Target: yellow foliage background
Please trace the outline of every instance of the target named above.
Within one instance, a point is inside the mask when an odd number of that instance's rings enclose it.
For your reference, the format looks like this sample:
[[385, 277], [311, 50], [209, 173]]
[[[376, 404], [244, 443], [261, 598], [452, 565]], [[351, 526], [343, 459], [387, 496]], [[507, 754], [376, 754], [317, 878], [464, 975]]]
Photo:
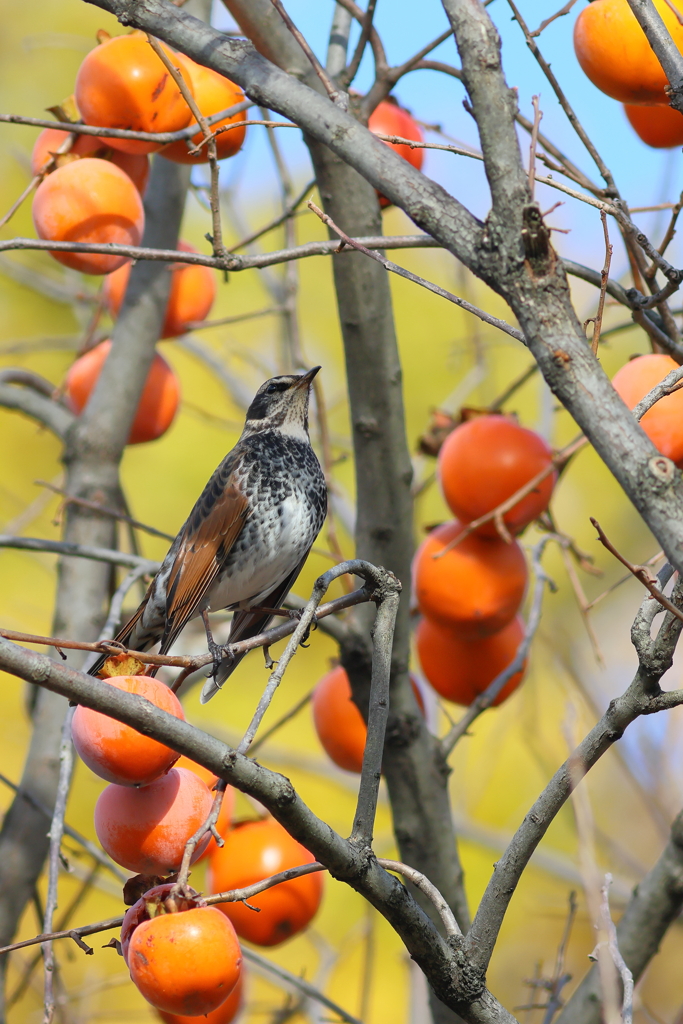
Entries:
[[[548, 595], [525, 684], [504, 706], [481, 717], [450, 759], [452, 799], [472, 910], [476, 907], [496, 859], [532, 802], [567, 754], [568, 736], [582, 736], [611, 697], [627, 686], [635, 663], [629, 642], [630, 623], [641, 596], [632, 580], [597, 607], [591, 618], [606, 664], [597, 666], [560, 553], [550, 547], [545, 562], [559, 589]], [[323, 906], [310, 931], [266, 955], [320, 985], [332, 998], [370, 1024], [420, 1023], [424, 1018], [422, 985], [393, 931], [348, 888], [328, 878]], [[404, 373], [408, 436], [412, 450], [433, 409], [457, 392], [459, 404], [486, 405], [529, 365], [530, 357], [520, 345], [404, 280], [391, 279]], [[656, 861], [680, 802], [680, 712], [639, 727], [604, 757], [586, 784], [594, 814], [599, 865], [615, 875], [612, 900], [617, 915], [636, 880]], [[170, 432], [160, 441], [127, 449], [121, 468], [133, 516], [175, 534], [209, 475], [238, 437], [243, 414], [205, 365], [172, 340], [160, 347], [182, 380], [183, 406]], [[579, 891], [580, 910], [567, 952], [567, 969], [579, 980], [594, 944], [580, 886], [574, 813], [568, 804], [558, 816], [513, 898], [489, 972], [489, 987], [511, 1009], [530, 1000], [524, 981], [538, 969], [551, 974], [572, 888]], [[71, 92], [75, 71], [98, 27], [116, 28], [108, 17], [77, 0], [56, 4], [11, 5], [5, 0], [0, 68], [1, 108], [34, 115]], [[56, 301], [45, 293], [45, 281], [92, 292], [98, 283], [64, 271], [45, 254], [0, 255], [0, 364], [29, 367], [60, 385], [82, 337], [92, 307]], [[634, 562], [655, 553], [655, 543], [593, 452], [583, 451], [563, 476], [552, 504], [558, 522], [605, 572], [600, 580], [578, 573], [590, 598], [621, 574], [597, 543], [587, 517], [593, 514]], [[35, 481], [60, 482], [59, 446], [51, 435], [20, 415], [0, 410], [0, 532], [57, 538], [60, 499]], [[309, 364], [320, 361], [341, 490], [352, 499], [353, 477], [341, 346], [329, 262], [316, 258], [300, 264], [299, 310], [304, 348]], [[59, 1011], [63, 1022], [151, 1021], [156, 1015], [137, 992], [113, 949], [101, 950], [106, 934], [87, 958], [69, 942], [58, 945], [64, 999]], [[265, 764], [288, 775], [308, 805], [344, 835], [350, 830], [357, 778], [330, 765], [321, 749], [307, 708], [276, 734], [259, 755]], [[49, 634], [55, 581], [55, 557], [4, 549], [0, 551], [0, 624], [13, 629]], [[278, 322], [271, 317], [202, 332], [201, 341], [252, 389], [277, 370]], [[245, 728], [266, 678], [260, 656], [254, 653], [242, 666], [219, 697], [202, 709], [194, 691], [184, 700], [188, 720], [231, 741]], [[681, 929], [674, 925], [639, 988], [638, 998], [656, 1020], [672, 1016], [683, 999], [680, 990]], [[0, 692], [0, 770], [11, 782], [19, 780], [30, 731], [22, 683], [4, 675]], [[307, 693], [336, 656], [334, 644], [318, 631], [309, 649], [299, 652], [269, 713], [267, 726]], [[444, 254], [425, 252], [398, 255], [402, 264], [507, 317], [502, 304]], [[573, 438], [576, 429], [535, 376], [507, 405], [529, 427], [547, 426], [556, 447]], [[0, 208], [6, 209], [28, 181], [28, 160], [36, 129], [2, 126]], [[257, 273], [244, 272], [221, 284], [212, 317], [235, 315], [270, 304]], [[120, 890], [106, 872], [100, 872], [71, 918], [76, 925], [121, 913]], [[92, 808], [104, 784], [79, 764], [67, 814], [68, 822], [93, 840]], [[244, 1022], [269, 1020], [289, 997], [276, 985], [249, 968]], [[64, 842], [71, 870], [62, 875], [59, 914], [80, 891], [89, 860], [70, 840]], [[13, 1023], [41, 1020], [42, 980], [40, 965], [9, 1015]], [[603, 346], [602, 359], [609, 374], [646, 344], [640, 335], [629, 330]], [[416, 502], [416, 543], [424, 525], [449, 517], [436, 485], [429, 486]], [[204, 251], [208, 216], [190, 199], [182, 235]], [[384, 793], [376, 828], [378, 854], [395, 856], [389, 811]], [[12, 955], [8, 990], [13, 993], [36, 952], [27, 948]], [[33, 234], [28, 201], [3, 230], [3, 237]], [[302, 595], [330, 561], [316, 553], [296, 586]], [[264, 223], [277, 209], [274, 196], [247, 212], [252, 225]], [[323, 236], [319, 222], [307, 215], [298, 219], [299, 240]], [[161, 559], [166, 543], [138, 533], [142, 553]], [[398, 211], [385, 213], [386, 234], [413, 230]], [[442, 733], [447, 726], [446, 711], [428, 698], [429, 722]], [[596, 294], [575, 286], [579, 313], [592, 315]], [[34, 907], [26, 908], [21, 938], [41, 931]], [[181, 649], [200, 648], [202, 637], [188, 630]], [[0, 784], [0, 807], [8, 807], [12, 792]], [[270, 249], [283, 244], [280, 231], [265, 240]], [[434, 466], [418, 459], [418, 470], [428, 477]], [[340, 530], [345, 553], [352, 554], [352, 541]], [[619, 323], [620, 313], [608, 309], [607, 323]], [[254, 814], [240, 797], [238, 813]], [[522, 542], [529, 547], [537, 537], [531, 530]], [[679, 670], [673, 669], [669, 686], [678, 685]], [[202, 868], [193, 880], [201, 888]]]

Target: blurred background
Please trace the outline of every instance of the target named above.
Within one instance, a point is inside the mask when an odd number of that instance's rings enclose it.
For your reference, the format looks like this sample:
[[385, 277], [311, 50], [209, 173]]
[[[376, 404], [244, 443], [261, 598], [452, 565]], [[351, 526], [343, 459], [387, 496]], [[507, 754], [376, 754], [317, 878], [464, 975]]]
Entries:
[[[622, 568], [597, 544], [590, 515], [634, 563], [655, 555], [658, 546], [592, 450], [582, 450], [562, 476], [551, 505], [558, 527], [589, 555], [601, 576], [585, 573], [551, 544], [543, 561], [558, 590], [547, 594], [525, 684], [501, 707], [483, 715], [452, 754], [452, 803], [473, 910], [495, 862], [530, 805], [566, 756], [571, 737], [582, 735], [630, 680], [635, 666], [628, 630], [643, 593], [633, 579], [618, 587], [588, 613], [579, 610], [622, 577]], [[282, 323], [277, 313], [163, 342], [160, 347], [182, 382], [182, 407], [170, 431], [159, 441], [128, 448], [121, 467], [132, 516], [174, 535], [212, 471], [238, 438], [247, 402], [260, 383], [280, 368]], [[267, 957], [318, 985], [366, 1024], [422, 1024], [428, 1020], [422, 978], [388, 925], [352, 891], [329, 878], [322, 908], [309, 931], [274, 950]], [[434, 410], [488, 405], [532, 363], [523, 346], [420, 288], [394, 277], [391, 282], [404, 372], [408, 438], [414, 452]], [[636, 723], [585, 783], [594, 817], [600, 869], [612, 871], [615, 915], [662, 850], [671, 820], [683, 803], [681, 709]], [[573, 889], [580, 908], [567, 949], [566, 969], [579, 981], [594, 945], [581, 888], [574, 811], [566, 805], [531, 862], [508, 913], [489, 972], [488, 985], [510, 1010], [538, 1000], [525, 981], [552, 973]], [[91, 324], [101, 282], [62, 268], [45, 253], [0, 254], [0, 365], [29, 367], [60, 386]], [[119, 33], [115, 20], [79, 0], [29, 0], [20, 6], [1, 0], [4, 30], [0, 39], [0, 111], [38, 117], [72, 92], [76, 70], [100, 28]], [[594, 89], [577, 66], [571, 40], [573, 20], [585, 2], [544, 30], [539, 43], [631, 206], [676, 202], [683, 182], [680, 152], [650, 150], [635, 136], [619, 105]], [[316, 257], [297, 264], [299, 326], [307, 364], [320, 363], [335, 464], [335, 527], [344, 555], [352, 555], [353, 471], [341, 345], [329, 261]], [[58, 538], [61, 499], [44, 482], [59, 488], [62, 473], [56, 439], [24, 417], [0, 409], [0, 533]], [[289, 776], [306, 802], [344, 835], [350, 831], [357, 780], [326, 759], [305, 706], [259, 753], [263, 763]], [[64, 1023], [153, 1020], [155, 1015], [130, 982], [124, 963], [102, 940], [88, 958], [70, 944], [57, 948], [65, 995], [58, 1009]], [[280, 188], [265, 128], [251, 127], [242, 153], [222, 165], [223, 218], [228, 246], [280, 212]], [[0, 622], [7, 628], [49, 635], [55, 586], [55, 557], [0, 549]], [[543, 131], [592, 177], [598, 178], [529, 52], [504, 0], [488, 7], [502, 36], [507, 80], [518, 88], [520, 109], [532, 118], [531, 96], [539, 93]], [[477, 147], [476, 126], [463, 107], [464, 87], [452, 78], [421, 70], [402, 79], [394, 93], [419, 121], [438, 126], [451, 138]], [[257, 651], [243, 662], [220, 697], [203, 709], [194, 690], [183, 699], [189, 721], [231, 742], [243, 732], [267, 677]], [[84, 924], [121, 913], [120, 888], [102, 871], [91, 879], [88, 859], [68, 838], [59, 912], [79, 897], [72, 923]], [[549, 222], [569, 232], [552, 236], [559, 253], [599, 270], [604, 258], [602, 226], [596, 209], [539, 185], [543, 210], [562, 200]], [[680, 967], [683, 932], [675, 923], [637, 990], [637, 1012], [641, 1021], [675, 1020], [683, 1001]], [[440, 3], [379, 2], [375, 24], [395, 65], [447, 27]], [[8, 805], [22, 768], [30, 730], [21, 682], [4, 676], [0, 693], [0, 809]], [[450, 257], [436, 251], [397, 252], [396, 261], [509, 321], [511, 315], [500, 300]], [[535, 374], [504, 407], [559, 448], [578, 430]], [[212, 320], [271, 308], [282, 267], [265, 274], [253, 271], [216, 276], [219, 291]], [[243, 1022], [330, 1018], [325, 1008], [298, 1007], [296, 994], [249, 968]], [[481, 217], [489, 204], [485, 177], [478, 161], [428, 150], [424, 170]], [[299, 652], [269, 713], [268, 726], [308, 693], [335, 658], [335, 644], [318, 631], [309, 649]], [[30, 179], [29, 159], [37, 128], [4, 124], [0, 126], [0, 213], [8, 208]], [[38, 1022], [42, 1015], [42, 972], [31, 948], [12, 954], [10, 1021]], [[451, 517], [434, 480], [434, 461], [416, 453], [415, 543], [426, 526]], [[69, 824], [94, 840], [93, 806], [104, 784], [79, 764], [67, 814]], [[288, 0], [287, 9], [323, 59], [333, 4]], [[610, 376], [634, 354], [649, 351], [646, 335], [634, 327], [606, 334], [599, 355]], [[196, 168], [182, 231], [184, 239], [208, 253], [204, 168]], [[282, 130], [277, 137], [296, 190], [313, 177], [300, 132]], [[331, 564], [326, 529], [295, 590], [306, 597], [315, 576]], [[430, 726], [442, 734], [459, 708], [441, 705], [424, 684]], [[385, 794], [376, 829], [378, 855], [396, 855]], [[29, 200], [2, 230], [2, 238], [34, 235]], [[560, 6], [559, 0], [525, 0], [520, 8], [533, 28]], [[324, 237], [322, 226], [304, 207], [294, 221], [298, 242]], [[579, 318], [596, 315], [597, 291], [571, 280]], [[669, 222], [667, 211], [637, 214], [638, 222], [656, 241]], [[417, 230], [399, 210], [384, 212], [386, 235]], [[163, 558], [166, 542], [139, 533], [142, 554]], [[612, 277], [623, 277], [627, 262], [614, 227]], [[607, 302], [605, 330], [628, 323], [627, 312]], [[188, 628], [178, 650], [201, 650], [204, 636]], [[452, 38], [434, 51], [433, 58], [458, 64]], [[34, 908], [27, 908], [20, 938], [40, 932]], [[284, 246], [282, 228], [258, 241], [261, 251]], [[215, 4], [214, 25], [235, 28], [223, 6]], [[373, 68], [367, 57], [355, 85], [367, 89]], [[681, 670], [675, 665], [664, 685], [681, 686]], [[237, 815], [254, 816], [254, 809], [238, 796]], [[521, 540], [527, 549], [541, 536], [532, 527]], [[668, 258], [680, 265], [680, 248], [675, 239]], [[541, 1021], [539, 1011], [523, 1011], [521, 1020]], [[106, 337], [106, 315], [96, 329]], [[192, 880], [201, 889], [202, 867]]]

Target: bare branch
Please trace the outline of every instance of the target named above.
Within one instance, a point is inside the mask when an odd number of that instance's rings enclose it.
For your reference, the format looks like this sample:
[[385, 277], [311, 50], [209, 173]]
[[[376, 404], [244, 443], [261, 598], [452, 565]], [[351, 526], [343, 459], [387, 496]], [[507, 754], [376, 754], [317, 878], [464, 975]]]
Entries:
[[151, 573], [158, 571], [160, 563], [133, 554], [68, 542], [18, 536], [0, 535], [0, 548], [12, 548], [22, 550], [40, 551], [88, 559], [133, 568], [142, 568]]
[[346, 89], [352, 83], [357, 73], [361, 63], [364, 52], [370, 36], [377, 0], [368, 0], [367, 8], [361, 26], [361, 33], [354, 53], [348, 66], [339, 77], [340, 84]]
[[683, 367], [678, 367], [671, 371], [664, 377], [662, 381], [653, 388], [633, 409], [633, 415], [635, 419], [640, 420], [660, 399], [669, 395], [679, 390], [683, 384]]
[[[213, 658], [210, 654], [194, 656], [153, 654], [129, 650], [122, 645], [109, 640], [99, 640], [95, 642], [85, 642], [40, 636], [0, 628], [0, 636], [19, 643], [31, 643], [51, 646], [58, 650], [77, 650], [93, 652], [98, 654], [127, 653], [145, 664], [160, 666], [176, 667], [195, 671], [211, 663]], [[297, 624], [293, 619], [244, 641], [231, 645], [231, 649], [237, 654], [272, 645], [295, 631]], [[364, 588], [343, 596], [318, 607], [315, 612], [314, 620], [316, 621], [361, 603], [366, 603], [372, 599], [371, 592]], [[121, 587], [130, 583], [130, 575]], [[145, 572], [145, 566], [141, 565], [137, 568]], [[158, 567], [158, 563], [146, 563], [154, 565]]]
[[[84, 124], [32, 118], [13, 114], [0, 114], [0, 123], [15, 123], [37, 127], [62, 130], [69, 133], [89, 135], [105, 138], [117, 138], [150, 142], [163, 145], [178, 141], [191, 139], [200, 129], [200, 125], [194, 122], [185, 128], [174, 132], [158, 133], [137, 132], [130, 130], [91, 126]], [[254, 105], [251, 100], [245, 100], [205, 118], [210, 126], [219, 121], [233, 116]]]
[[[52, 932], [54, 913], [58, 904], [58, 883], [60, 870], [61, 844], [64, 831], [64, 818], [74, 764], [73, 748], [71, 738], [71, 726], [74, 710], [70, 708], [65, 716], [62, 731], [58, 788], [49, 836], [50, 842], [48, 865], [48, 887], [43, 926], [46, 933]], [[55, 1008], [54, 982], [56, 967], [51, 939], [43, 943], [42, 949], [44, 964], [44, 1009], [43, 1024], [52, 1024]], [[76, 941], [80, 942], [80, 936]]]
[[358, 240], [350, 238], [310, 199], [307, 205], [323, 222], [327, 224], [338, 234], [343, 244], [337, 251], [343, 251], [343, 246], [347, 245], [363, 253], [382, 265], [385, 269], [417, 284], [444, 298], [478, 317], [484, 322], [501, 330], [517, 340], [524, 341], [521, 332], [499, 319], [474, 306], [465, 300], [388, 260], [379, 253], [372, 251]]
[[278, 12], [310, 62], [316, 74], [323, 85], [328, 96], [332, 102], [346, 109], [346, 99], [335, 86], [320, 63], [303, 35], [298, 29], [286, 11], [281, 0], [270, 0]]
[[[525, 817], [507, 849], [496, 865], [493, 875], [480, 904], [466, 943], [472, 961], [484, 972], [489, 960], [508, 905], [526, 865], [551, 823], [578, 783], [639, 715], [654, 713], [665, 706], [673, 706], [675, 699], [683, 704], [683, 691], [663, 693], [658, 682], [671, 665], [676, 644], [682, 628], [680, 619], [668, 613], [656, 637], [651, 636], [651, 624], [660, 606], [648, 596], [641, 606], [632, 629], [632, 640], [639, 656], [639, 668], [633, 680], [623, 695], [613, 700], [601, 719], [554, 776]], [[660, 584], [664, 585], [672, 572], [668, 566], [659, 573]]]
[[60, 439], [65, 439], [69, 430], [75, 421], [75, 416], [61, 404], [31, 388], [18, 386], [3, 379], [0, 383], [0, 406], [21, 412], [48, 428]]
[[[320, 576], [315, 582], [311, 596], [294, 629], [292, 637], [270, 677], [265, 690], [260, 699], [249, 726], [238, 748], [240, 754], [246, 753], [267, 710], [286, 670], [299, 645], [304, 642], [316, 617], [316, 611], [325, 593], [333, 581], [343, 575], [348, 574], [359, 576], [366, 580], [365, 600], [372, 599], [380, 603], [386, 600], [393, 591], [393, 576], [384, 569], [378, 569], [363, 560], [352, 560], [336, 566]], [[391, 638], [393, 634], [393, 619], [389, 639], [389, 653], [391, 649]], [[378, 682], [381, 687], [383, 677], [379, 676]], [[396, 580], [397, 593], [401, 590]]]
[[542, 602], [546, 583], [551, 583], [540, 563], [541, 555], [550, 537], [545, 537], [534, 549], [532, 555], [535, 577], [534, 592], [523, 638], [511, 662], [489, 685], [484, 692], [479, 695], [462, 716], [442, 739], [441, 744], [444, 757], [448, 757], [462, 736], [466, 734], [470, 726], [486, 709], [490, 707], [509, 680], [523, 669], [534, 637], [540, 623]]
[[594, 355], [597, 355], [602, 325], [607, 284], [609, 276], [613, 247], [610, 243], [607, 222], [607, 217], [604, 210], [600, 213], [602, 222], [605, 244], [605, 260], [603, 268], [601, 272], [601, 283], [597, 314], [593, 321], [593, 332], [591, 345]]
[[282, 224], [286, 220], [295, 212], [311, 190], [315, 184], [315, 179], [311, 179], [304, 187], [297, 196], [286, 205], [282, 213], [257, 231], [243, 239], [229, 249], [231, 253], [249, 245], [261, 237]]
[[644, 565], [636, 565], [627, 560], [615, 547], [609, 540], [596, 519], [591, 516], [591, 522], [597, 531], [601, 543], [612, 554], [644, 585], [654, 599], [664, 608], [683, 622], [683, 612], [666, 597], [656, 585], [656, 577], [651, 571], [649, 567]]
[[667, 77], [669, 84], [668, 90], [671, 100], [671, 107], [683, 113], [683, 57], [671, 36], [660, 14], [651, 0], [628, 0], [631, 10], [638, 21]]

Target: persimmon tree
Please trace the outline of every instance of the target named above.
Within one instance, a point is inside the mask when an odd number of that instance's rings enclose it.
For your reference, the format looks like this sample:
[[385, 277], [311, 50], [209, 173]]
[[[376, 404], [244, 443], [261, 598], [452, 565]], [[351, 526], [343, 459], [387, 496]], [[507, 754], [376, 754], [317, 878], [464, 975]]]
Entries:
[[[52, 646], [71, 650], [69, 666], [26, 648], [18, 635], [0, 637], [0, 667], [34, 685], [32, 739], [20, 787], [0, 832], [0, 945], [9, 946], [49, 853], [52, 903], [71, 762], [68, 701], [123, 722], [207, 769], [219, 780], [256, 799], [316, 860], [301, 867], [301, 875], [325, 869], [365, 897], [392, 925], [430, 983], [434, 1021], [502, 1022], [515, 1019], [486, 986], [486, 971], [510, 902], [536, 847], [581, 780], [635, 719], [682, 705], [683, 691], [663, 691], [659, 681], [671, 665], [683, 618], [679, 581], [667, 597], [663, 589], [683, 568], [683, 484], [676, 464], [655, 445], [638, 421], [683, 380], [683, 345], [668, 300], [678, 291], [683, 275], [664, 255], [676, 218], [659, 249], [634, 223], [614, 177], [585, 131], [513, 1], [508, 6], [598, 173], [595, 181], [523, 115], [505, 78], [497, 30], [481, 0], [443, 0], [447, 30], [401, 66], [391, 67], [373, 21], [374, 1], [364, 11], [352, 0], [337, 2], [325, 68], [278, 0], [223, 0], [243, 35], [227, 35], [171, 0], [85, 0], [150, 36], [160, 58], [172, 62], [159, 42], [239, 86], [253, 105], [302, 129], [322, 206], [309, 205], [329, 228], [330, 240], [260, 256], [228, 253], [221, 235], [216, 138], [198, 107], [184, 137], [208, 146], [212, 256], [193, 253], [177, 244], [190, 167], [155, 157], [145, 198], [145, 230], [139, 246], [11, 239], [0, 247], [135, 258], [105, 362], [80, 416], [76, 416], [44, 383], [16, 370], [0, 376], [0, 403], [34, 418], [62, 440], [67, 503], [62, 542], [42, 545], [60, 553]], [[576, 423], [583, 437], [558, 454], [545, 453], [544, 481], [584, 443], [592, 445], [659, 543], [668, 561], [657, 577], [619, 555], [648, 590], [631, 632], [640, 665], [633, 680], [548, 782], [497, 864], [471, 921], [447, 789], [449, 754], [468, 726], [521, 670], [537, 625], [545, 579], [540, 560], [546, 537], [535, 550], [535, 583], [528, 620], [514, 657], [444, 737], [434, 736], [418, 706], [409, 678], [411, 561], [414, 553], [410, 459], [388, 271], [408, 277], [527, 346], [550, 389]], [[239, 272], [323, 253], [331, 260], [345, 354], [356, 480], [355, 558], [322, 575], [299, 616], [238, 647], [238, 652], [291, 636], [241, 745], [235, 749], [138, 696], [83, 673], [87, 653], [105, 653], [132, 578], [155, 570], [148, 560], [116, 550], [115, 520], [100, 510], [125, 508], [118, 471], [164, 322], [172, 276], [163, 272], [169, 262]], [[353, 829], [344, 839], [306, 805], [288, 780], [248, 755], [269, 702], [299, 644], [318, 620], [332, 634], [368, 731]], [[446, 190], [367, 129], [368, 119], [402, 76], [428, 66], [462, 81], [477, 126], [491, 207], [483, 222]], [[630, 1020], [629, 994], [682, 905], [680, 821], [676, 820], [668, 847], [633, 895], [616, 931], [603, 913], [599, 962], [561, 1013], [562, 1023], [599, 1020], [602, 1008]], [[620, 233], [632, 266], [633, 286], [626, 287], [609, 277], [609, 247], [603, 271], [561, 258], [534, 194], [536, 178], [589, 203]], [[605, 295], [623, 305], [675, 368], [631, 411], [613, 388], [597, 357]], [[399, 267], [384, 252], [413, 246], [444, 248], [507, 303], [516, 326]], [[681, 110], [683, 61], [651, 0], [629, 0], [670, 82], [672, 106]], [[377, 859], [372, 847], [380, 773], [386, 780], [400, 862]], [[571, 301], [568, 273], [596, 287], [599, 307], [590, 339]], [[378, 196], [404, 210], [421, 233], [397, 238], [383, 236]], [[137, 654], [143, 664], [179, 669], [182, 681], [211, 662], [210, 656]], [[501, 536], [492, 538], [512, 559], [511, 503], [486, 514]], [[376, 77], [364, 96], [351, 88], [366, 46], [372, 51]], [[432, 47], [453, 35], [459, 67], [428, 60]], [[360, 577], [360, 587], [322, 606], [329, 585], [341, 576]], [[299, 369], [300, 354], [291, 319], [286, 347], [290, 370]], [[150, 133], [97, 129], [101, 136], [142, 142]], [[132, 570], [109, 606], [115, 564]], [[525, 167], [518, 129], [531, 135], [531, 165]], [[360, 24], [360, 39], [351, 53], [348, 44], [352, 21]], [[87, 135], [81, 123], [58, 122], [63, 131]], [[447, 527], [442, 540], [452, 548], [459, 530]], [[46, 836], [45, 807], [52, 813], [51, 840]], [[234, 888], [233, 901], [247, 898], [250, 890]], [[55, 1008], [47, 985], [46, 1020]], [[22, 538], [3, 538], [3, 543], [22, 548]], [[264, 888], [284, 881], [277, 877], [256, 883]], [[49, 900], [44, 934], [52, 934]], [[556, 177], [538, 175], [541, 161]]]

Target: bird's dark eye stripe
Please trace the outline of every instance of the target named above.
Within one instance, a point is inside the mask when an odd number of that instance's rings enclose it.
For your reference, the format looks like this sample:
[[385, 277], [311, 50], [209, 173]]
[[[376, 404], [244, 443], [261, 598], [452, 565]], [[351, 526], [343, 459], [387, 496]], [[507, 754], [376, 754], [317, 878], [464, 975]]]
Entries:
[[274, 393], [279, 391], [282, 392], [289, 388], [289, 384], [285, 382], [281, 382], [277, 383], [270, 383], [266, 390], [266, 393]]

